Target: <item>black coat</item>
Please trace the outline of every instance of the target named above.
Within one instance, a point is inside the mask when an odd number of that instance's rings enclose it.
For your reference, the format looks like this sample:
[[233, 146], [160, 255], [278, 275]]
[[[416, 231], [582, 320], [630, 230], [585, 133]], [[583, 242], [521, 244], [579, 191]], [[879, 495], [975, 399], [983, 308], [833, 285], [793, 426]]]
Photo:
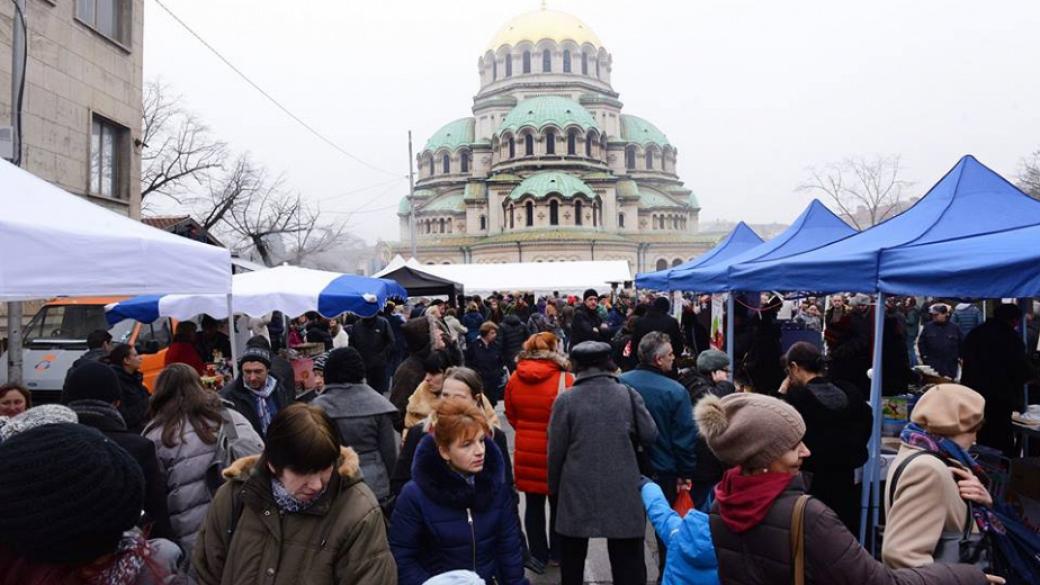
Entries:
[[523, 344], [531, 334], [527, 327], [518, 315], [514, 314], [507, 315], [501, 324], [498, 341], [501, 343], [502, 357], [503, 364], [512, 372], [516, 367], [516, 356], [523, 349]]
[[504, 362], [502, 345], [497, 338], [489, 345], [481, 338], [467, 348], [467, 366], [474, 370], [480, 375], [484, 385], [484, 393], [495, 402], [499, 397], [499, 387], [502, 383]]
[[829, 352], [830, 364], [828, 370], [830, 378], [836, 382], [841, 381], [853, 384], [864, 395], [868, 395], [870, 390], [870, 381], [866, 374], [867, 370], [871, 367], [872, 323], [868, 312], [853, 311], [840, 328], [838, 335], [834, 340]]
[[608, 342], [612, 339], [606, 329], [600, 329], [603, 322], [602, 318], [596, 310], [591, 310], [583, 305], [576, 307], [573, 322], [571, 326], [571, 332], [570, 347], [573, 347], [585, 341], [599, 341]]
[[751, 332], [750, 345], [745, 358], [745, 369], [755, 392], [775, 396], [786, 375], [780, 362], [783, 354], [781, 339], [781, 332], [775, 318], [775, 312], [765, 312], [758, 316], [751, 318], [749, 322]]
[[130, 375], [122, 366], [112, 366], [120, 383], [121, 402], [119, 411], [129, 431], [138, 434], [142, 431], [148, 420], [148, 411], [150, 399], [150, 394], [143, 383], [143, 375], [139, 372]]
[[385, 317], [375, 316], [370, 318], [362, 319], [354, 324], [349, 340], [350, 347], [354, 347], [360, 354], [367, 369], [386, 367], [395, 346], [395, 337], [391, 326]]
[[111, 405], [99, 400], [80, 400], [67, 405], [76, 413], [80, 424], [95, 428], [128, 452], [141, 468], [145, 479], [145, 497], [143, 508], [151, 525], [149, 536], [155, 538], [174, 538], [168, 513], [166, 483], [164, 476], [160, 469], [154, 445], [150, 440], [137, 433], [129, 431], [125, 422], [118, 410]]
[[[245, 386], [240, 375], [218, 392], [222, 398], [230, 403], [232, 407], [246, 418], [260, 437], [266, 436], [261, 426], [261, 421], [256, 406], [256, 402], [251, 393]], [[279, 411], [295, 402], [295, 391], [279, 380], [273, 394]]]
[[962, 339], [961, 329], [955, 324], [951, 322], [940, 323], [934, 320], [925, 324], [917, 341], [918, 350], [924, 364], [932, 367], [940, 375], [952, 379], [956, 378], [959, 366], [959, 361]]
[[1012, 411], [1023, 407], [1023, 385], [1034, 376], [1027, 358], [1021, 335], [1008, 324], [995, 319], [990, 319], [970, 332], [964, 342], [962, 352], [963, 364], [962, 383], [980, 393], [985, 399], [985, 423], [979, 435], [979, 443], [1000, 449], [1010, 454], [1013, 448], [1012, 428], [1010, 418]]
[[678, 322], [671, 316], [655, 307], [651, 307], [646, 314], [637, 320], [632, 337], [632, 345], [633, 351], [638, 351], [638, 346], [642, 339], [647, 333], [655, 331], [667, 334], [670, 338], [673, 351], [676, 357], [681, 356], [685, 348], [684, 338]]
[[[694, 448], [696, 464], [691, 479], [696, 485], [712, 485], [721, 480], [726, 468], [708, 446], [703, 436], [699, 432]], [[716, 383], [693, 368], [681, 377], [680, 381], [690, 394], [692, 404], [696, 406], [697, 402], [709, 394], [723, 397], [736, 391], [733, 384], [727, 381]]]

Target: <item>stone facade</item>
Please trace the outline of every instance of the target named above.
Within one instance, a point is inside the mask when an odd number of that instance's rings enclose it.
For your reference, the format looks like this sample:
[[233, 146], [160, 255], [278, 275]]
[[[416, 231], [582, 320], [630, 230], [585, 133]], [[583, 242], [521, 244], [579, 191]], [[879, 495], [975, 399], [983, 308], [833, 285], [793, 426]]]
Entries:
[[612, 57], [593, 32], [575, 16], [545, 9], [521, 15], [504, 25], [477, 62], [480, 85], [470, 116], [448, 123], [431, 136], [417, 156], [418, 173], [414, 197], [403, 197], [399, 207], [401, 241], [386, 247], [385, 254], [410, 254], [411, 224], [414, 220], [418, 260], [429, 264], [458, 263], [545, 262], [575, 260], [627, 260], [633, 271], [645, 271], [686, 261], [710, 247], [718, 236], [698, 234], [699, 203], [675, 173], [678, 151], [658, 128], [644, 119], [622, 112], [623, 105], [611, 84]]
[[[143, 0], [27, 0], [28, 52], [23, 117], [23, 168], [73, 193], [134, 218], [140, 218], [140, 140], [142, 112], [143, 56]], [[11, 126], [11, 58], [14, 4], [5, 0], [0, 3], [0, 126]], [[112, 5], [113, 11], [105, 13], [104, 7]]]

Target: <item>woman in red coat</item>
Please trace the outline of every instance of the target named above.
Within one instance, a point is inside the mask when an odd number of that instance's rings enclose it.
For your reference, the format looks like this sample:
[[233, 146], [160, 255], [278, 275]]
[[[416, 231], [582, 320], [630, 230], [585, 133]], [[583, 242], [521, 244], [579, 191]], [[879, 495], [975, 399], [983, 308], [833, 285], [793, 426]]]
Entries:
[[206, 369], [204, 362], [195, 346], [197, 327], [193, 321], [182, 321], [177, 324], [173, 341], [167, 350], [165, 357], [164, 366], [174, 363], [184, 363], [194, 368], [200, 376], [205, 375]]
[[[573, 384], [574, 377], [567, 372], [569, 364], [565, 356], [559, 353], [559, 341], [553, 333], [545, 332], [530, 336], [523, 345], [523, 351], [517, 356], [517, 368], [508, 380], [505, 391], [505, 413], [516, 432], [514, 469], [517, 489], [525, 494], [526, 506], [524, 522], [532, 558], [529, 567], [539, 573], [543, 572], [546, 564], [559, 559], [559, 552], [552, 528], [555, 520], [556, 501], [548, 496], [547, 472], [548, 442], [547, 431], [554, 401], [559, 393]], [[545, 508], [549, 499], [550, 525], [546, 527]]]

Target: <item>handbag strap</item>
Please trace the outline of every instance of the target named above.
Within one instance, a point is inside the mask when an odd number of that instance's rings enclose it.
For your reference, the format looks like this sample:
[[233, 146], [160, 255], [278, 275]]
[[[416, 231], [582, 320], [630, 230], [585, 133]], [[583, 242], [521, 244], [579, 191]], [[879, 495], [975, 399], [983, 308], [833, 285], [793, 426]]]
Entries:
[[557, 396], [563, 392], [566, 388], [566, 379], [567, 373], [561, 370], [559, 373], [558, 385], [556, 394]]
[[230, 441], [234, 441], [238, 438], [236, 426], [227, 408], [221, 408], [220, 413], [223, 420], [221, 431]]
[[793, 508], [790, 533], [791, 545], [791, 553], [794, 576], [793, 585], [804, 585], [805, 581], [805, 546], [804, 527], [805, 509], [810, 496], [807, 494], [803, 494], [797, 500]]
[[[911, 461], [920, 456], [927, 455], [933, 456], [943, 462], [948, 468], [950, 465], [945, 458], [934, 452], [926, 450], [920, 450], [906, 457], [894, 471], [888, 487], [889, 495], [889, 507], [895, 502], [896, 487], [899, 479]], [[972, 530], [973, 521], [972, 506], [971, 502], [965, 500], [966, 508], [966, 519], [964, 524], [963, 537], [965, 539], [969, 538]]]

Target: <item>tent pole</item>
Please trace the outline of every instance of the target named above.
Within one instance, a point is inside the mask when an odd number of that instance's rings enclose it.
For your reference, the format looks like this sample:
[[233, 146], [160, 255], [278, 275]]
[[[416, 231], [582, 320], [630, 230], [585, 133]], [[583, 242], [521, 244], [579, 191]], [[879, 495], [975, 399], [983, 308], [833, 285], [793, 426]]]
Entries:
[[[873, 420], [869, 448], [869, 456], [862, 475], [861, 519], [859, 536], [861, 545], [873, 553], [875, 548], [876, 525], [878, 518], [878, 511], [880, 475], [880, 438], [882, 415], [881, 403], [882, 383], [882, 346], [884, 331], [885, 294], [879, 291], [876, 297], [874, 328], [874, 334], [870, 399]], [[875, 525], [871, 527], [871, 539], [867, 542], [868, 515]]]
[[736, 367], [735, 369], [734, 342], [735, 335], [734, 324], [735, 292], [731, 291], [727, 295], [726, 318], [726, 326], [725, 330], [727, 354], [730, 361], [730, 380], [733, 381], [735, 377]]
[[237, 371], [238, 351], [235, 332], [234, 321], [234, 315], [232, 307], [232, 294], [228, 293], [226, 297], [227, 303], [229, 333], [229, 337], [231, 341], [231, 367], [232, 375], [237, 377], [238, 373]]

